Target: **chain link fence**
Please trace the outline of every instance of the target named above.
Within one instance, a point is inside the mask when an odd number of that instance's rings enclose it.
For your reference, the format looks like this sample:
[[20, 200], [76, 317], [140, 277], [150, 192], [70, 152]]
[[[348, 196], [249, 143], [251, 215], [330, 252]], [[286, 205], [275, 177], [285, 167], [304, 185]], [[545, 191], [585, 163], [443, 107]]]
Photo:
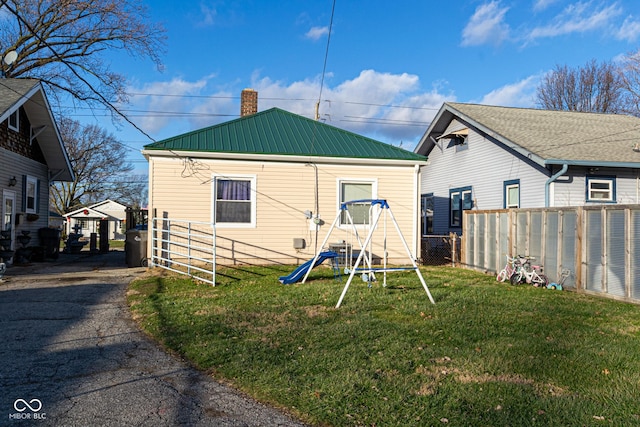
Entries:
[[430, 265], [434, 266], [451, 264], [453, 266], [460, 262], [460, 238], [454, 233], [447, 235], [430, 235], [422, 236], [421, 241], [421, 263], [424, 265]]

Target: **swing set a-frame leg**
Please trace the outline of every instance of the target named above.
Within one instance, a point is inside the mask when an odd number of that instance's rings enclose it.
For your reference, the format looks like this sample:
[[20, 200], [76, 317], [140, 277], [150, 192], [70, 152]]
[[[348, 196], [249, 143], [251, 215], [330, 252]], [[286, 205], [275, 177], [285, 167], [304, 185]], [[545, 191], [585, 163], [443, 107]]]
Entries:
[[412, 265], [416, 272], [423, 287], [426, 292], [431, 303], [436, 304], [430, 292], [415, 260], [411, 253], [411, 252], [401, 232], [393, 214], [389, 207], [388, 211], [393, 223], [406, 251], [409, 258], [411, 259]]
[[[403, 236], [395, 218], [389, 207], [384, 207], [388, 212], [394, 224], [395, 228], [416, 273], [431, 303], [435, 305], [435, 302], [412, 254]], [[359, 255], [346, 283], [341, 295], [335, 308], [339, 308], [344, 297], [359, 265], [362, 260], [363, 255], [365, 251], [361, 250]], [[378, 223], [381, 213], [380, 211], [376, 217], [376, 218], [362, 247], [368, 247]]]

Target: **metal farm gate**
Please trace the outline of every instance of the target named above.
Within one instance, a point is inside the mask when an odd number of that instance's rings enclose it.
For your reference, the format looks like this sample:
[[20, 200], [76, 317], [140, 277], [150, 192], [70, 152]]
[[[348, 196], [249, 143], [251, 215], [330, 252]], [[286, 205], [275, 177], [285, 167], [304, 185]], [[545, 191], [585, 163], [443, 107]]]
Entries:
[[507, 255], [527, 255], [535, 257], [538, 263], [544, 266], [544, 272], [551, 281], [559, 282], [566, 275], [564, 284], [582, 291], [640, 303], [640, 260], [636, 256], [640, 248], [640, 205], [599, 206], [479, 211], [464, 211], [464, 217], [461, 262], [464, 267], [495, 273], [504, 267]]
[[150, 233], [151, 247], [151, 265], [189, 276], [214, 286], [216, 282], [216, 229], [212, 223], [155, 217], [151, 221]]

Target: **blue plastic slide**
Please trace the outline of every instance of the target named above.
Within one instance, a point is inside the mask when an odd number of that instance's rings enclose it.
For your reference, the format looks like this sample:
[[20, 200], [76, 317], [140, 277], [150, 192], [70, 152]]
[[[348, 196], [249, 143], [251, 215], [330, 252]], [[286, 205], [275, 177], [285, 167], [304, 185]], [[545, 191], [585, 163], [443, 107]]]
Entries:
[[[304, 263], [299, 266], [290, 274], [286, 276], [282, 276], [278, 279], [281, 283], [286, 285], [290, 284], [295, 283], [303, 279], [306, 273], [309, 268], [309, 265], [313, 262], [313, 258], [308, 261]], [[325, 251], [320, 253], [313, 267], [313, 269], [328, 259], [332, 259], [338, 257], [338, 253], [334, 251]]]

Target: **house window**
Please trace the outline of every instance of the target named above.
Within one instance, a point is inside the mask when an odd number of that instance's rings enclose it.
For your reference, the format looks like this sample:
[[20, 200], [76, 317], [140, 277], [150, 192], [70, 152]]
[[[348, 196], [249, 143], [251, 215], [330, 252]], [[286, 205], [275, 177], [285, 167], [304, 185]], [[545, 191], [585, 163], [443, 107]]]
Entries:
[[[374, 185], [376, 183], [369, 181], [339, 181], [339, 204], [356, 200], [369, 200], [374, 199], [375, 190]], [[348, 212], [354, 225], [366, 225], [370, 223], [370, 216], [369, 218], [371, 203], [369, 202], [348, 204], [347, 208]], [[340, 225], [346, 225], [350, 224], [345, 211], [341, 211], [340, 218]]]
[[462, 227], [462, 214], [463, 210], [469, 210], [473, 208], [472, 191], [472, 187], [463, 187], [465, 188], [450, 189], [450, 227]]
[[38, 207], [38, 182], [37, 178], [27, 175], [25, 180], [24, 195], [24, 209], [26, 213], [37, 213]]
[[606, 202], [615, 202], [616, 197], [615, 190], [615, 177], [595, 176], [587, 176], [586, 181], [586, 202], [597, 202], [601, 203]]
[[456, 152], [464, 151], [464, 150], [468, 149], [467, 135], [455, 135], [453, 139], [453, 141], [455, 148]]
[[8, 125], [9, 129], [16, 131], [19, 131], [19, 110], [15, 111], [9, 115], [8, 120]]
[[433, 224], [434, 202], [434, 198], [433, 193], [421, 195], [421, 232], [422, 236], [430, 235], [433, 234]]
[[218, 226], [251, 227], [255, 227], [256, 205], [255, 177], [218, 177], [214, 179], [214, 204], [213, 208], [214, 214], [214, 221]]
[[520, 184], [519, 180], [511, 180], [509, 181], [505, 181], [504, 184], [503, 198], [504, 202], [504, 208], [520, 208]]

